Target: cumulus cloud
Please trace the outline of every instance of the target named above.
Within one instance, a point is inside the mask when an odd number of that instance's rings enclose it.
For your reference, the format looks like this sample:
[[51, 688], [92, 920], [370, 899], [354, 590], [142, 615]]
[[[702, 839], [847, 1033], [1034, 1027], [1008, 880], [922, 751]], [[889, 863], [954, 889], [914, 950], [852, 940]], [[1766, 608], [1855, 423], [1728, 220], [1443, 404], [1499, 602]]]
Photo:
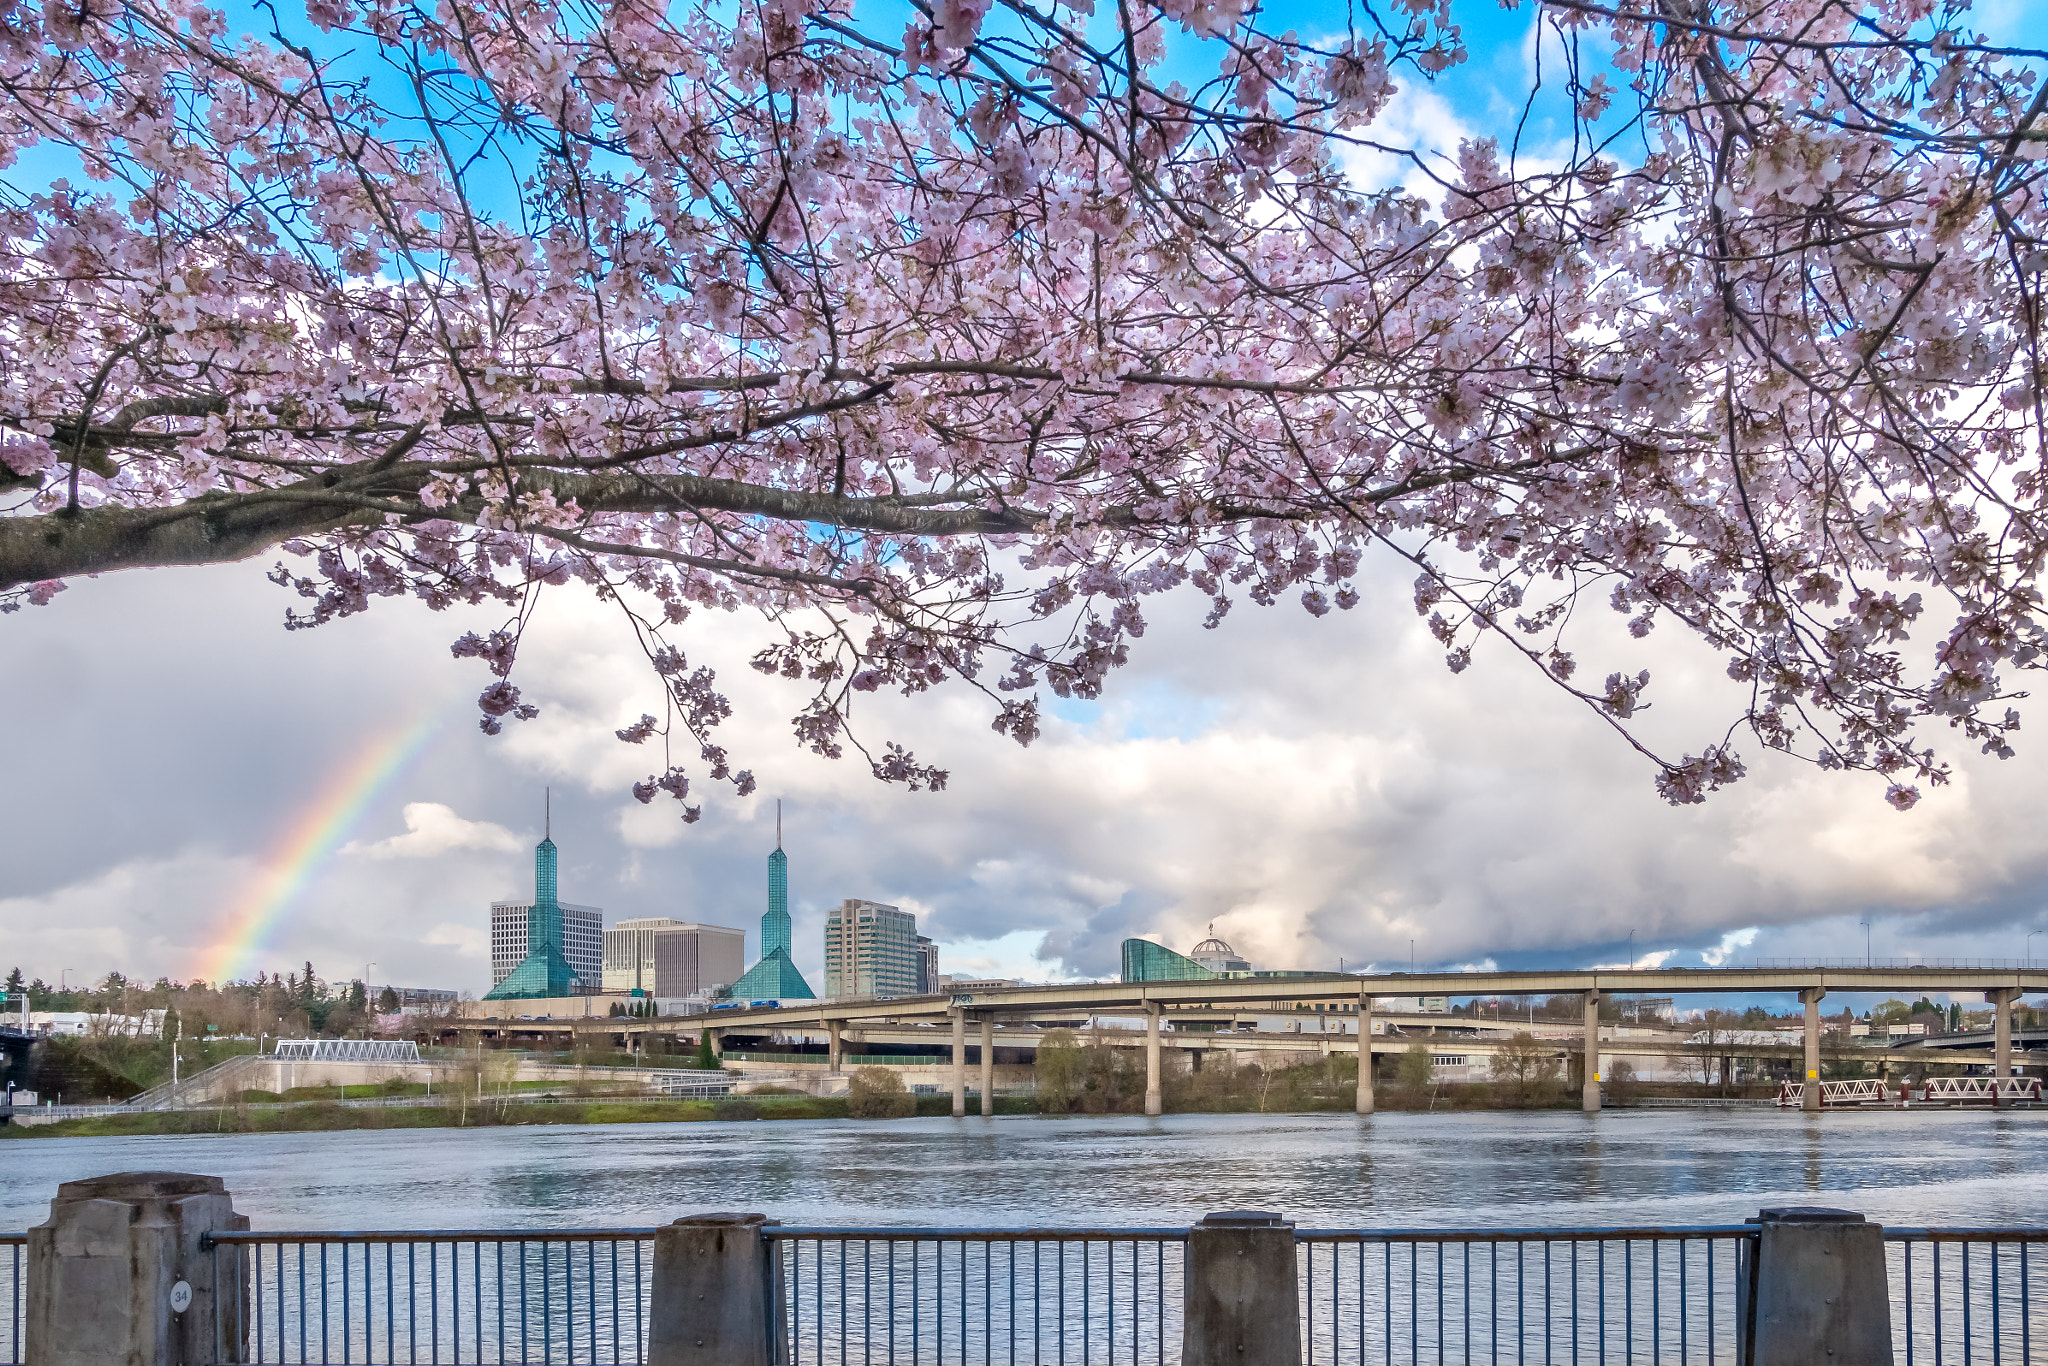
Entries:
[[[492, 741], [472, 729], [480, 669], [447, 657], [447, 640], [489, 620], [391, 605], [320, 631], [287, 635], [274, 625], [281, 604], [250, 566], [94, 580], [44, 612], [11, 617], [0, 683], [40, 725], [17, 730], [14, 767], [37, 778], [0, 794], [14, 844], [0, 906], [27, 971], [186, 973], [223, 900], [247, 884], [322, 777], [425, 698], [447, 736], [398, 777], [348, 833], [350, 854], [321, 862], [271, 935], [272, 969], [314, 957], [324, 973], [354, 975], [367, 960], [400, 981], [483, 990], [489, 900], [529, 891], [542, 785], [553, 785], [564, 897], [621, 915], [671, 915], [746, 928], [754, 952], [778, 797], [783, 798], [799, 967], [818, 978], [824, 911], [847, 896], [911, 906], [942, 949], [941, 970], [1037, 978], [1114, 976], [1123, 937], [1144, 934], [1185, 950], [1210, 927], [1261, 966], [1318, 968], [1419, 963], [1521, 966], [1619, 961], [1632, 928], [1638, 961], [1707, 962], [1814, 953], [1837, 957], [1859, 919], [1877, 919], [1876, 947], [1941, 956], [2011, 956], [2048, 899], [2048, 834], [2032, 816], [2048, 795], [2043, 756], [1962, 762], [1957, 782], [1902, 816], [1867, 782], [1749, 752], [1754, 776], [1703, 806], [1673, 810], [1655, 798], [1649, 768], [1589, 714], [1501, 654], [1454, 678], [1390, 569], [1355, 611], [1317, 621], [1290, 606], [1238, 612], [1219, 632], [1201, 630], [1201, 603], [1168, 599], [1102, 703], [1057, 705], [1029, 751], [990, 733], [987, 700], [954, 688], [914, 701], [874, 695], [858, 724], [954, 770], [946, 793], [908, 794], [797, 749], [788, 729], [802, 692], [744, 667], [765, 629], [749, 618], [699, 614], [678, 641], [726, 680], [736, 711], [722, 738], [762, 782], [751, 799], [705, 790], [706, 820], [686, 828], [669, 802], [640, 806], [627, 791], [659, 758], [612, 735], [660, 697], [617, 617], [573, 589], [549, 593], [535, 619], [519, 678], [543, 714]], [[1737, 699], [1712, 655], [1664, 632], [1640, 642], [1596, 627], [1583, 668], [1652, 668], [1650, 739], [1679, 749], [1724, 724]], [[139, 699], [77, 651], [76, 640], [106, 636], [137, 641], [159, 683]], [[124, 771], [112, 788], [81, 775]]]
[[520, 848], [520, 841], [506, 828], [490, 822], [465, 820], [444, 803], [414, 802], [405, 804], [401, 814], [407, 827], [406, 833], [371, 842], [351, 841], [340, 848], [339, 853], [378, 860], [400, 858], [414, 859], [431, 858], [459, 850], [511, 851]]

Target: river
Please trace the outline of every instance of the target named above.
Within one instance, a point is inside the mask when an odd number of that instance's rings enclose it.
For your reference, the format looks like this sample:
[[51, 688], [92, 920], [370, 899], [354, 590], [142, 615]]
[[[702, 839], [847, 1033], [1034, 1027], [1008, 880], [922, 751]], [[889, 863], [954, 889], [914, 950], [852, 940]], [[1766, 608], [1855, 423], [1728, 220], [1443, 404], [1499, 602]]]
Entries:
[[1265, 1115], [734, 1122], [6, 1141], [0, 1145], [0, 1230], [40, 1223], [59, 1181], [112, 1172], [154, 1169], [219, 1174], [258, 1229], [646, 1226], [702, 1209], [763, 1211], [788, 1223], [978, 1225], [1183, 1225], [1214, 1209], [1278, 1209], [1307, 1226], [1538, 1226], [1733, 1223], [1773, 1204], [1833, 1204], [1891, 1224], [2037, 1224], [2048, 1205], [2048, 1111], [1957, 1113], [1928, 1110], [1803, 1115], [1795, 1111], [1638, 1111], [1601, 1114]]

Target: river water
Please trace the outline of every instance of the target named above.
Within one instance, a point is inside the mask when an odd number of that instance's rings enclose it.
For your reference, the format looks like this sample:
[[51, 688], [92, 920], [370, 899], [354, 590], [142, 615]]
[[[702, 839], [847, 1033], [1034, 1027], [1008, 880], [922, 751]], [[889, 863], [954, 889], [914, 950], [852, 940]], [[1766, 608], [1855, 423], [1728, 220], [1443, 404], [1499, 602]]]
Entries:
[[1601, 1114], [1268, 1115], [731, 1122], [7, 1141], [0, 1145], [0, 1230], [40, 1223], [59, 1181], [118, 1171], [169, 1170], [221, 1175], [257, 1229], [360, 1229], [645, 1226], [704, 1209], [761, 1211], [789, 1223], [845, 1225], [1184, 1225], [1215, 1209], [1277, 1209], [1306, 1226], [1559, 1226], [1734, 1223], [1772, 1204], [1835, 1204], [1889, 1224], [2038, 1225], [2048, 1204], [2048, 1111], [1965, 1113], [1928, 1110], [1804, 1115], [1795, 1111], [1639, 1111]]

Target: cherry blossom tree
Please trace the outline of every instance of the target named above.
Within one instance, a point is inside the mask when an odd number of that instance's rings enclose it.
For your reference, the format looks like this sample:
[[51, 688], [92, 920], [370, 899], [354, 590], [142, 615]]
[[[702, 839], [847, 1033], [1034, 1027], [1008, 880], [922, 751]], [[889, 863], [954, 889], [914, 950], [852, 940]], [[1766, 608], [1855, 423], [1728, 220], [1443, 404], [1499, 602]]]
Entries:
[[[1450, 0], [1363, 3], [1303, 34], [1236, 0], [920, 0], [884, 18], [836, 1], [315, 0], [234, 37], [222, 12], [182, 0], [0, 0], [0, 488], [0, 607], [47, 604], [71, 576], [276, 554], [291, 627], [313, 627], [390, 597], [505, 605], [505, 627], [453, 645], [489, 668], [482, 728], [535, 713], [514, 681], [522, 626], [542, 588], [579, 581], [616, 606], [645, 649], [666, 701], [619, 736], [667, 751], [636, 795], [689, 801], [692, 778], [753, 787], [716, 738], [727, 686], [683, 650], [693, 612], [752, 610], [767, 630], [754, 667], [808, 685], [795, 735], [820, 755], [856, 746], [881, 779], [939, 788], [946, 772], [852, 728], [859, 694], [961, 682], [988, 695], [994, 729], [1029, 744], [1041, 694], [1094, 698], [1144, 631], [1149, 596], [1195, 591], [1219, 625], [1237, 602], [1348, 610], [1361, 574], [1403, 573], [1455, 671], [1484, 643], [1545, 673], [1645, 754], [1667, 799], [1689, 803], [1743, 775], [1737, 734], [1831, 767], [1875, 771], [1902, 809], [1948, 770], [1924, 732], [1939, 720], [2001, 757], [2017, 724], [2015, 678], [2043, 664], [2042, 112], [2041, 55], [1984, 43], [1963, 5], [1932, 0], [1552, 0], [1529, 13], [1564, 59], [1527, 93], [1568, 131], [1535, 147], [1512, 135], [1435, 150], [1392, 138], [1388, 106], [1465, 59]], [[1637, 733], [1649, 673], [1577, 676], [1573, 618], [1604, 601], [1639, 638], [1666, 621], [1719, 651], [1750, 701], [1690, 754], [1655, 755]], [[1414, 169], [1405, 188], [1364, 183], [1354, 168], [1392, 154]]]

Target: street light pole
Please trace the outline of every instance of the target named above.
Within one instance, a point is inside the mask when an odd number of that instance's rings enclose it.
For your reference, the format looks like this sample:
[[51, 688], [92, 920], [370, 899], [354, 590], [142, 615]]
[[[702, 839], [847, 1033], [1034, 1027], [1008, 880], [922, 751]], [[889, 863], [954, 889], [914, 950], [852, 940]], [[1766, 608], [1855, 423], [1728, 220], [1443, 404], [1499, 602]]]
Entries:
[[1870, 968], [1872, 964], [1870, 941], [1871, 929], [1871, 922], [1864, 920], [1859, 923], [1866, 931], [1866, 969]]
[[2037, 930], [2038, 931], [2029, 932], [2026, 937], [2025, 962], [2027, 967], [2031, 968], [2031, 939], [2044, 932]]

